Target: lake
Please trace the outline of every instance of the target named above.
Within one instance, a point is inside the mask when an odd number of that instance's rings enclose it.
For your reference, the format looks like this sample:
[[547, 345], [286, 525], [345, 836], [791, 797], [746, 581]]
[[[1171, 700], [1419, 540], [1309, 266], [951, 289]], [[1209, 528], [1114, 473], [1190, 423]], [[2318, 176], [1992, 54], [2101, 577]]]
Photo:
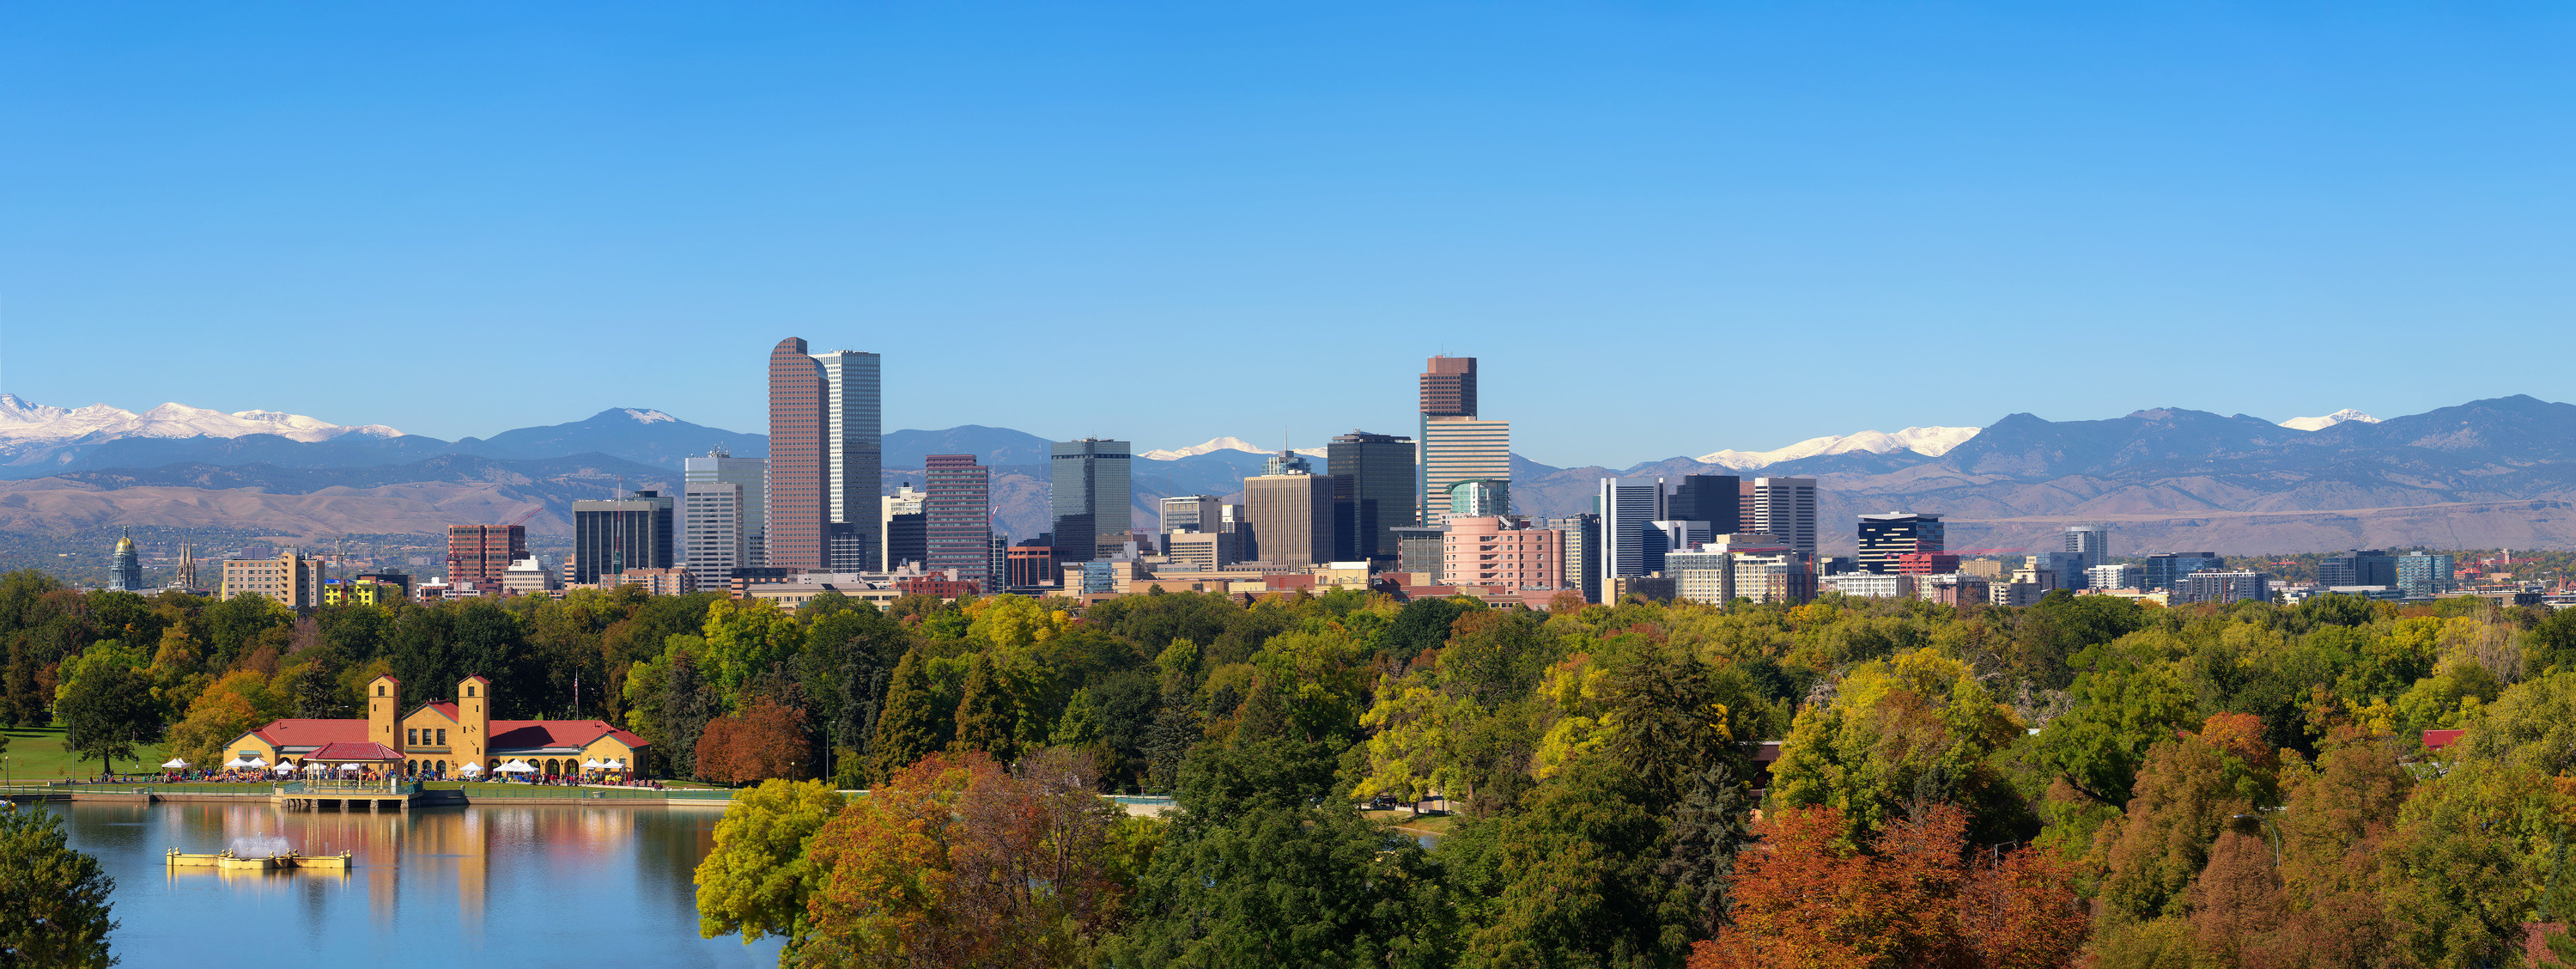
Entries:
[[[699, 939], [691, 875], [709, 850], [720, 810], [509, 805], [416, 809], [409, 813], [285, 812], [260, 804], [166, 803], [151, 806], [56, 802], [40, 806], [64, 817], [71, 845], [97, 856], [115, 880], [113, 952], [128, 966], [261, 967], [332, 965], [457, 965], [471, 958], [515, 966], [775, 967], [779, 941], [744, 946], [737, 937]], [[165, 851], [212, 852], [279, 839], [305, 855], [355, 853], [354, 871], [242, 873], [166, 868]]]

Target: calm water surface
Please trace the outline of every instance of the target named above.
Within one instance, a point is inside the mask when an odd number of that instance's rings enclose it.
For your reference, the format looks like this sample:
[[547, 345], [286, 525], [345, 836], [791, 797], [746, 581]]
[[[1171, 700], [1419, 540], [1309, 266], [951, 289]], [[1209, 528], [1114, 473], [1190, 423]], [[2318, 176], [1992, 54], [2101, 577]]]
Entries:
[[[96, 855], [115, 880], [113, 950], [127, 967], [454, 965], [670, 967], [775, 967], [777, 940], [745, 947], [737, 938], [699, 939], [691, 874], [710, 848], [719, 810], [492, 806], [434, 808], [387, 814], [282, 812], [265, 804], [168, 803], [148, 806], [53, 802], [75, 847]], [[226, 874], [207, 869], [168, 869], [165, 851], [217, 852], [240, 839], [281, 838], [303, 854], [355, 853], [356, 867], [347, 874], [300, 871]]]

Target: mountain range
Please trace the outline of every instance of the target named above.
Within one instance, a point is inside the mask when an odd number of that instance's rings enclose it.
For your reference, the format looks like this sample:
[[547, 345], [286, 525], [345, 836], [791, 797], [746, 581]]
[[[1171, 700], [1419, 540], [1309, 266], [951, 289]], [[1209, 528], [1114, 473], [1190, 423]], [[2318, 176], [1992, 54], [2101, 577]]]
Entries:
[[[1599, 478], [1616, 475], [1746, 474], [1817, 477], [1827, 548], [1848, 548], [1851, 515], [1903, 509], [1944, 514], [1953, 547], [2048, 547], [2066, 523], [2109, 523], [2119, 531], [2120, 551], [2201, 550], [2242, 553], [2419, 544], [2449, 547], [2568, 545], [2576, 535], [2576, 406], [2515, 395], [2381, 421], [2357, 410], [2282, 421], [2167, 407], [2107, 420], [2054, 422], [2016, 413], [1983, 428], [1919, 427], [1815, 439], [1764, 452], [1725, 450], [1628, 466], [1557, 468], [1514, 457], [1513, 492], [1518, 511], [1545, 516], [1588, 510]], [[0, 480], [0, 529], [59, 531], [115, 523], [254, 528], [285, 534], [429, 532], [450, 521], [496, 521], [532, 514], [531, 529], [568, 531], [568, 502], [624, 488], [674, 487], [681, 458], [721, 446], [738, 456], [765, 457], [766, 437], [697, 425], [652, 408], [611, 408], [582, 421], [450, 441], [269, 411], [219, 412], [170, 403], [139, 414], [110, 407], [50, 408], [0, 394]], [[886, 433], [884, 490], [918, 480], [926, 454], [967, 453], [993, 468], [996, 527], [1021, 537], [1047, 528], [1048, 439], [1012, 429], [971, 426]], [[1159, 497], [1180, 494], [1236, 495], [1270, 452], [1233, 437], [1140, 453], [1133, 469], [1136, 522], [1150, 524]]]

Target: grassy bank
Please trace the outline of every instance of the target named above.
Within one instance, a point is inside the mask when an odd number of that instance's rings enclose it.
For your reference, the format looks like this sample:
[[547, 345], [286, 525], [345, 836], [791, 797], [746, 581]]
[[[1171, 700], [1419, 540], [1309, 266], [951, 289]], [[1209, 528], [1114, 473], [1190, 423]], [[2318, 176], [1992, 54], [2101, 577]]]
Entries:
[[[95, 777], [102, 767], [95, 757], [84, 759], [63, 748], [64, 731], [60, 727], [1, 730], [8, 738], [8, 748], [0, 757], [6, 757], [5, 776], [17, 779], [55, 779]], [[156, 765], [169, 758], [160, 745], [137, 745], [133, 760], [118, 760], [113, 765], [119, 774], [158, 773]]]

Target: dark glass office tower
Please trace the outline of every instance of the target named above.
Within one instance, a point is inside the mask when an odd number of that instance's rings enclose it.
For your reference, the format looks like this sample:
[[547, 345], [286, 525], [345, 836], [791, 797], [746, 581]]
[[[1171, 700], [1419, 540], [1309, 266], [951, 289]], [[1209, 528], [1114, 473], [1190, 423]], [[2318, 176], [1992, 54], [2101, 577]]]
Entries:
[[1394, 528], [1415, 524], [1417, 474], [1415, 445], [1410, 438], [1356, 431], [1333, 438], [1327, 445], [1327, 470], [1333, 479], [1334, 523], [1334, 553], [1336, 560], [1391, 559], [1399, 555]]

